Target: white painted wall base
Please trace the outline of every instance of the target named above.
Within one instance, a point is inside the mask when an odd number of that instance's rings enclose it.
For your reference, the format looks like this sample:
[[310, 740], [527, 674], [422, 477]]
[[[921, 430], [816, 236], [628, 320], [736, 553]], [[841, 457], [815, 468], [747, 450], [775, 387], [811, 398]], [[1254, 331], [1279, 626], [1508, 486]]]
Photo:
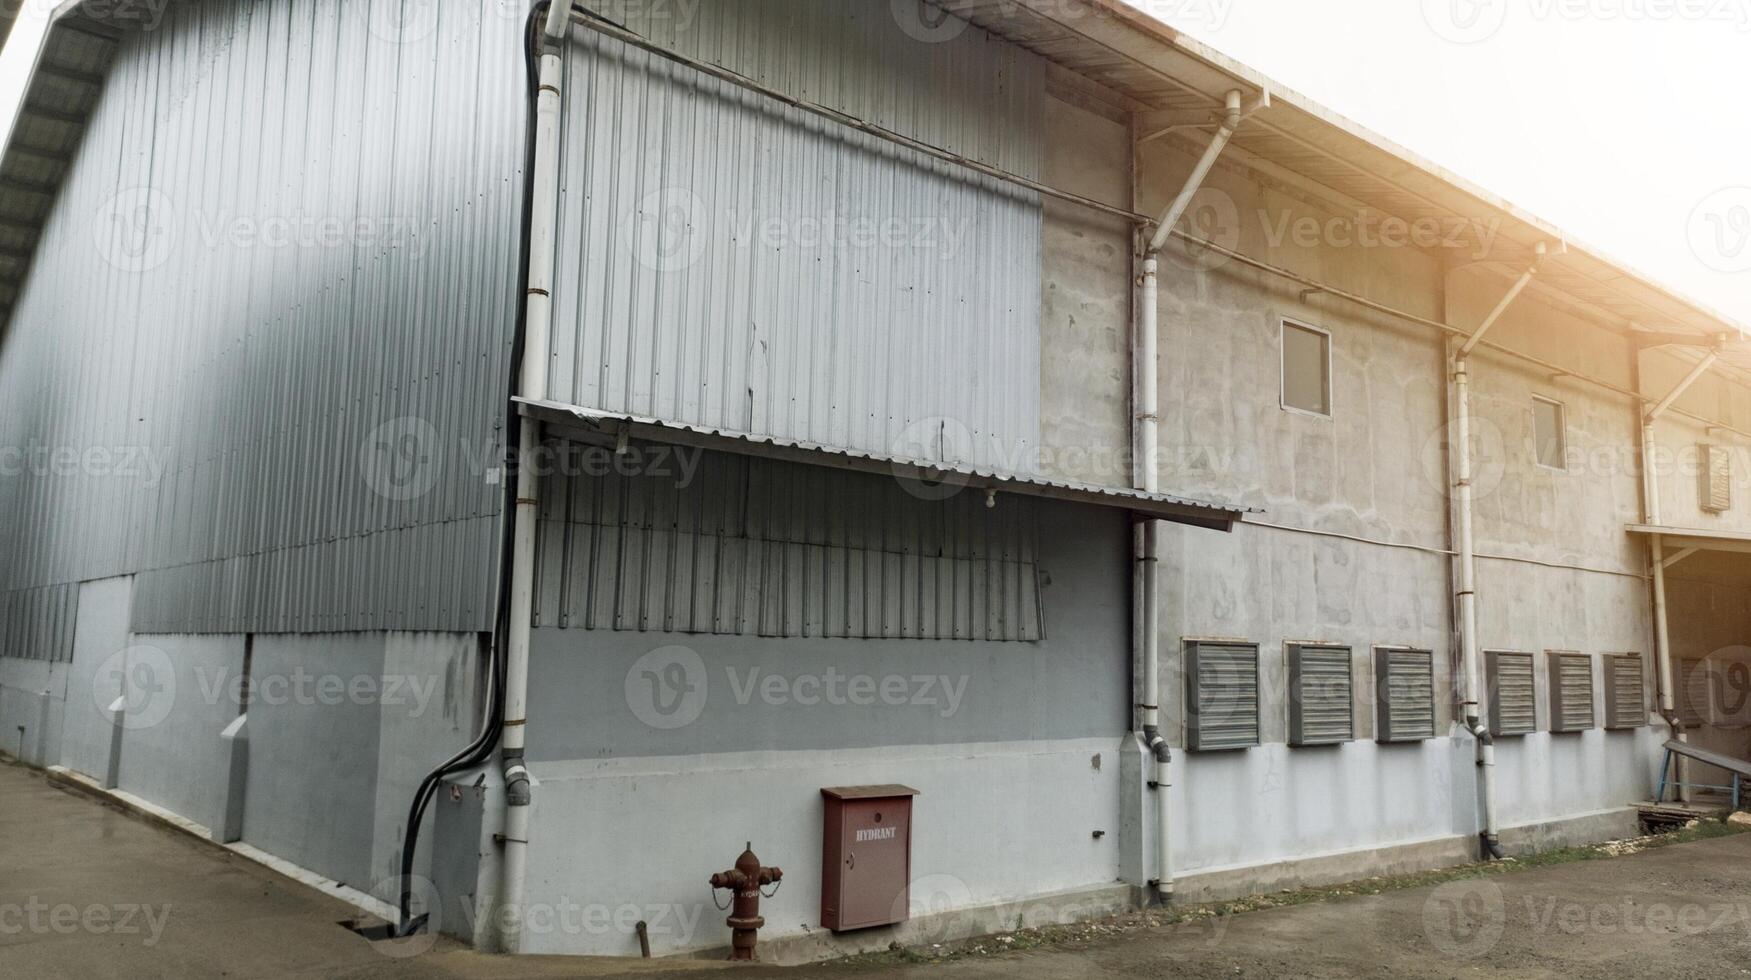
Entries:
[[[1078, 895], [1120, 883], [1118, 732], [1111, 738], [809, 751], [763, 752], [531, 764], [539, 783], [532, 820], [528, 901], [532, 918], [524, 933], [525, 952], [637, 956], [636, 921], [649, 921], [653, 951], [660, 956], [718, 948], [729, 941], [723, 913], [714, 908], [707, 877], [732, 865], [747, 842], [766, 864], [784, 868], [786, 878], [774, 897], [762, 902], [762, 941], [820, 936], [822, 786], [899, 783], [921, 790], [914, 802], [911, 907], [919, 914], [999, 907], [1058, 893]], [[834, 948], [865, 948], [852, 938]], [[1067, 913], [1084, 905], [1078, 896]]]

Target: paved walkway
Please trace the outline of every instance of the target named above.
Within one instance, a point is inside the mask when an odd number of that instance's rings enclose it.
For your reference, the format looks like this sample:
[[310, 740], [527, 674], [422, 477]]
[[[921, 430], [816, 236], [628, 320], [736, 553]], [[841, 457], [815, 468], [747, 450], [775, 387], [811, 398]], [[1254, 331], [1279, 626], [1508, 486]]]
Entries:
[[[1577, 980], [1612, 977], [1751, 977], [1751, 834], [1643, 852], [1619, 859], [1564, 864], [1430, 888], [1300, 906], [1124, 935], [1080, 946], [968, 959], [945, 964], [732, 969], [738, 979], [823, 976], [848, 980], [1054, 980], [1072, 977], [1543, 977]], [[0, 977], [39, 980], [102, 977], [155, 978], [255, 977], [428, 978], [602, 977], [693, 978], [721, 975], [723, 964], [664, 961], [522, 959], [482, 956], [445, 940], [415, 958], [394, 958], [337, 925], [350, 907], [243, 859], [64, 789], [21, 767], [0, 764]]]

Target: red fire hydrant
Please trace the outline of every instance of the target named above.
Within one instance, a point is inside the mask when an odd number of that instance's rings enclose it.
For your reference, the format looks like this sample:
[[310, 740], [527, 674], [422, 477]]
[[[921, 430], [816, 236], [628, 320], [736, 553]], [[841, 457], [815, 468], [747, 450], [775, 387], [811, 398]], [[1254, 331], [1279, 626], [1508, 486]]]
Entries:
[[765, 923], [759, 912], [761, 886], [779, 883], [782, 878], [782, 870], [775, 867], [763, 867], [749, 844], [737, 860], [732, 870], [715, 874], [709, 879], [713, 890], [721, 888], [733, 891], [731, 913], [725, 922], [733, 929], [731, 960], [751, 961], [756, 959], [757, 930]]

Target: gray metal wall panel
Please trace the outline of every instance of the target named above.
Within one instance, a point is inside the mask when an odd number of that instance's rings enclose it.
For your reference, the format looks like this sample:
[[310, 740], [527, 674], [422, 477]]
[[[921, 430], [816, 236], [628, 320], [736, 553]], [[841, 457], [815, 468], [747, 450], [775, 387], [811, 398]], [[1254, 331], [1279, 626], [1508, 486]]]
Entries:
[[435, 4], [404, 20], [401, 0], [278, 0], [173, 5], [159, 29], [125, 38], [0, 353], [0, 447], [125, 454], [124, 461], [9, 467], [0, 478], [0, 593], [141, 571], [135, 627], [159, 632], [489, 628], [500, 490], [484, 472], [495, 462], [516, 290], [524, 98], [519, 12], [496, 4]]
[[73, 656], [74, 628], [77, 618], [79, 589], [77, 584], [61, 584], [10, 591], [0, 595], [0, 656], [70, 663]]
[[[1028, 471], [1039, 440], [1041, 208], [1036, 196], [885, 143], [580, 28], [568, 63], [562, 210], [549, 398], [596, 408], [832, 445]], [[889, 99], [877, 117], [898, 129], [975, 148], [994, 139], [985, 156], [1023, 168], [1037, 154], [1044, 72], [1035, 57], [997, 43], [923, 44], [905, 37], [884, 5], [832, 0], [808, 3], [724, 3], [702, 20], [759, 11], [736, 24], [747, 44], [722, 58], [771, 85], [869, 113], [864, 97]], [[779, 32], [777, 46], [752, 45], [754, 25]]]
[[915, 139], [1026, 177], [1039, 178], [1043, 158], [1043, 119], [1039, 107], [1046, 63], [1033, 53], [944, 14], [922, 0], [712, 0], [694, 5], [633, 0], [586, 0], [583, 5], [613, 22], [690, 59], [726, 69], [797, 98], [825, 106]]
[[548, 627], [778, 637], [949, 640], [1038, 641], [1045, 635], [1038, 566], [1038, 501], [1008, 495], [989, 508], [982, 493], [967, 490], [938, 500], [915, 495], [896, 479], [740, 456], [687, 451], [687, 466], [635, 443], [628, 458], [648, 471], [604, 474], [608, 450], [576, 448], [544, 483], [535, 625]]

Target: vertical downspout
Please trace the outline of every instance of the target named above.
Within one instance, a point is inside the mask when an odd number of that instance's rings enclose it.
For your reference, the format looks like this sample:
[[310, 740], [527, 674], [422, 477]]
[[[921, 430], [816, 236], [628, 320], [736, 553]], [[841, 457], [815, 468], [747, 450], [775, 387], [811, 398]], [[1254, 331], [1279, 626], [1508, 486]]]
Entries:
[[[1663, 535], [1653, 533], [1649, 542], [1661, 714], [1677, 740], [1688, 743], [1689, 737], [1677, 708], [1675, 671], [1670, 646]], [[1661, 519], [1660, 492], [1654, 465], [1655, 423], [1721, 356], [1718, 344], [1662, 399], [1646, 411], [1642, 418], [1642, 431], [1640, 448], [1643, 482], [1644, 519], [1648, 526], [1659, 527]], [[1688, 801], [1686, 762], [1681, 756], [1674, 759], [1676, 770], [1674, 781], [1680, 801]], [[1724, 336], [1718, 343], [1725, 344]]]
[[1480, 795], [1484, 817], [1480, 838], [1485, 855], [1499, 859], [1503, 855], [1500, 847], [1493, 735], [1481, 717], [1479, 693], [1482, 687], [1477, 636], [1476, 571], [1473, 522], [1473, 496], [1470, 436], [1470, 395], [1469, 356], [1536, 274], [1547, 247], [1539, 242], [1534, 264], [1519, 278], [1478, 329], [1453, 353], [1451, 374], [1455, 406], [1455, 484], [1458, 537], [1459, 580], [1456, 595], [1461, 623], [1463, 708], [1467, 729], [1476, 737]]
[[[1162, 216], [1144, 254], [1137, 348], [1136, 452], [1140, 488], [1147, 493], [1159, 493], [1159, 253], [1243, 119], [1242, 92], [1235, 90], [1226, 93], [1224, 119], [1184, 186]], [[1171, 841], [1171, 749], [1160, 729], [1160, 598], [1158, 589], [1161, 541], [1159, 520], [1147, 520], [1143, 522], [1135, 573], [1141, 580], [1142, 632], [1143, 687], [1138, 703], [1143, 740], [1153, 758], [1153, 778], [1148, 782], [1156, 800], [1157, 872], [1154, 884], [1160, 902], [1170, 902], [1175, 889]], [[1268, 103], [1268, 96], [1263, 96], [1260, 105]]]
[[[497, 913], [502, 951], [520, 952], [532, 788], [525, 762], [528, 671], [533, 605], [533, 582], [541, 479], [534, 463], [540, 437], [538, 424], [526, 419], [520, 436], [507, 651], [505, 701], [501, 752], [505, 784], [504, 851]], [[561, 107], [562, 45], [570, 35], [570, 2], [551, 3], [544, 23], [537, 98], [535, 163], [533, 168], [528, 277], [525, 296], [526, 330], [520, 382], [521, 396], [542, 401], [547, 397], [559, 175], [559, 122]]]

